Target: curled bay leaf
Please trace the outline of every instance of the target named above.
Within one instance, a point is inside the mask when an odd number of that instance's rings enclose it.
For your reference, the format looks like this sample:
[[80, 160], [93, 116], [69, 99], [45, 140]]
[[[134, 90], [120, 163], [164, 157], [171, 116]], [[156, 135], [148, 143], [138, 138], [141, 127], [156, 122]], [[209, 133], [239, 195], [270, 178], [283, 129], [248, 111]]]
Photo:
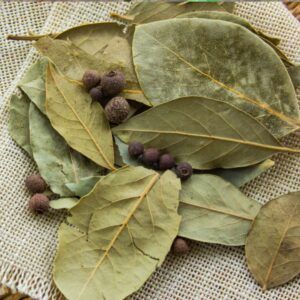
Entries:
[[23, 78], [18, 85], [22, 90], [39, 109], [42, 113], [46, 114], [45, 107], [45, 97], [46, 99], [45, 90], [45, 81], [46, 69], [49, 61], [45, 58], [41, 58], [31, 66]]
[[78, 182], [74, 182], [66, 183], [66, 187], [74, 193], [74, 195], [81, 197], [85, 196], [86, 195], [93, 189], [95, 185], [102, 177], [100, 176], [89, 176], [91, 177], [86, 177], [80, 178], [80, 181]]
[[69, 80], [55, 71], [53, 67], [49, 67], [47, 71], [46, 84], [46, 111], [52, 125], [64, 138], [71, 147], [84, 155], [99, 165], [108, 169], [114, 170], [114, 153], [112, 137], [109, 124], [106, 118], [105, 113], [100, 104], [92, 101], [87, 92], [78, 84]]
[[294, 89], [285, 67], [274, 51], [253, 33], [239, 25], [226, 21], [194, 18], [184, 19], [178, 18], [136, 26], [133, 42], [133, 59], [139, 82], [147, 98], [155, 105], [181, 97], [193, 95], [218, 99], [233, 104], [242, 110], [249, 113], [262, 123], [277, 137], [281, 137], [294, 130], [300, 125], [299, 116], [299, 109]]
[[80, 182], [81, 178], [93, 175], [101, 175], [102, 169], [98, 166], [70, 148], [64, 140], [52, 127], [49, 121], [32, 102], [29, 109], [30, 127], [30, 139], [33, 155], [41, 175], [48, 184], [53, 192], [62, 196], [72, 196], [75, 194], [64, 185], [69, 182]]
[[183, 183], [180, 198], [179, 214], [182, 216], [182, 220], [179, 231], [180, 236], [195, 240], [204, 242], [215, 243], [233, 246], [244, 245], [249, 230], [252, 222], [260, 209], [261, 205], [257, 202], [248, 198], [234, 186], [228, 182], [217, 176], [208, 174], [199, 175], [195, 174], [190, 179]]
[[11, 136], [19, 146], [23, 148], [31, 157], [32, 155], [32, 151], [30, 143], [29, 130], [29, 109], [30, 101], [27, 96], [23, 94], [19, 97], [15, 94], [11, 96], [10, 105], [10, 111], [8, 128]]
[[185, 1], [181, 3], [180, 2], [160, 1], [155, 2], [151, 1], [137, 1], [129, 10], [126, 15], [122, 16], [112, 13], [111, 15], [114, 17], [120, 18], [125, 21], [129, 24], [139, 24], [152, 22], [161, 20], [174, 18], [179, 15], [183, 13], [199, 11], [225, 11], [232, 12], [234, 8], [234, 3], [226, 2], [205, 2], [197, 3], [190, 1]]
[[125, 123], [118, 126], [113, 129], [114, 134], [127, 144], [131, 141], [139, 141], [147, 147], [154, 147], [172, 154], [177, 161], [187, 161], [196, 169], [204, 170], [218, 168], [234, 168], [243, 167], [259, 163], [279, 151], [285, 151], [299, 153], [300, 150], [281, 147], [280, 143], [268, 132], [268, 130], [252, 117], [233, 106], [222, 101], [199, 97], [190, 97], [177, 99], [152, 108], [132, 118]]
[[79, 200], [78, 198], [74, 197], [70, 198], [62, 198], [50, 201], [50, 207], [54, 209], [70, 209], [74, 207], [74, 206], [78, 204]]
[[263, 206], [255, 219], [246, 241], [246, 255], [248, 267], [254, 277], [264, 290], [284, 284], [300, 273], [300, 207], [300, 191], [282, 196], [276, 199], [270, 201]]
[[59, 230], [59, 246], [54, 265], [54, 281], [63, 294], [70, 300], [77, 299], [121, 300], [137, 290], [163, 261], [169, 250], [179, 228], [180, 218], [177, 212], [179, 201], [180, 182], [172, 172], [168, 171], [160, 177], [158, 173], [141, 167], [127, 167], [111, 173], [98, 182], [92, 192], [81, 200], [70, 212], [72, 216], [68, 219], [69, 224], [62, 224]]

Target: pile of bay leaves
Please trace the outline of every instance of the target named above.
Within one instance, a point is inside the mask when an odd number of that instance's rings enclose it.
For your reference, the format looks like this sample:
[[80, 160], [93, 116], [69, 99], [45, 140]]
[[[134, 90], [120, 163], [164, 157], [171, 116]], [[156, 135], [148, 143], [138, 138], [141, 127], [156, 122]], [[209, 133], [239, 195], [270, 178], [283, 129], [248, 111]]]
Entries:
[[[143, 2], [135, 4], [125, 16], [113, 15], [127, 24], [123, 26], [116, 22], [87, 24], [60, 33], [41, 36], [27, 36], [26, 40], [35, 40], [34, 46], [42, 56], [29, 70], [19, 84], [21, 93], [11, 98], [10, 132], [15, 141], [35, 160], [41, 175], [59, 198], [50, 202], [53, 209], [67, 208], [71, 214], [59, 230], [59, 244], [54, 267], [54, 280], [57, 286], [68, 299], [123, 299], [139, 289], [149, 277], [163, 262], [176, 236], [203, 242], [234, 246], [245, 245], [248, 266], [256, 280], [265, 289], [281, 285], [300, 273], [300, 193], [289, 194], [262, 205], [244, 195], [238, 188], [274, 165], [270, 157], [280, 151], [299, 155], [300, 150], [282, 146], [278, 139], [300, 128], [299, 109], [289, 70], [296, 85], [299, 68], [293, 65], [278, 47], [279, 40], [262, 33], [245, 20], [232, 14], [232, 3], [187, 3]], [[92, 101], [81, 82], [82, 74], [89, 69], [95, 69], [102, 73], [109, 70], [122, 70], [126, 77], [127, 84], [122, 94], [131, 103], [131, 118], [116, 127], [110, 125], [101, 104]], [[127, 155], [127, 143], [135, 140], [173, 155], [177, 162], [187, 161], [194, 167], [194, 175], [182, 183], [172, 171], [159, 172], [139, 166]], [[11, 39], [23, 39], [13, 35]]]

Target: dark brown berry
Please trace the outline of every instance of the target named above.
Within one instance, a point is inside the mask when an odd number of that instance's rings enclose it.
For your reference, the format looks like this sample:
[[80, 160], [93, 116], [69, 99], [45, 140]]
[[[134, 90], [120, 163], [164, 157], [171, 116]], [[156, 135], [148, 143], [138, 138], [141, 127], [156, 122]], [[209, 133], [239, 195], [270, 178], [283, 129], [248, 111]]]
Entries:
[[96, 86], [96, 87], [91, 88], [89, 92], [90, 95], [93, 101], [95, 101], [102, 102], [104, 99], [103, 93], [101, 88], [100, 86]]
[[118, 96], [113, 98], [106, 104], [105, 109], [106, 114], [108, 119], [111, 123], [118, 124], [122, 123], [128, 116], [130, 110], [130, 106], [126, 99], [122, 97]]
[[160, 154], [159, 150], [155, 148], [148, 148], [150, 149], [146, 149], [143, 154], [143, 163], [147, 166], [152, 166], [153, 164], [158, 162]]
[[104, 74], [101, 81], [102, 90], [105, 96], [110, 97], [116, 96], [118, 94], [125, 88], [125, 84], [126, 84], [125, 78], [122, 72], [118, 71], [111, 71]]
[[136, 141], [132, 141], [134, 142], [130, 142], [128, 146], [128, 152], [131, 157], [136, 158], [142, 154], [143, 154], [144, 150], [144, 148], [143, 144], [140, 143]]
[[29, 208], [30, 211], [37, 214], [42, 214], [48, 211], [50, 207], [49, 205], [49, 201], [48, 197], [43, 194], [37, 193], [39, 194], [36, 194], [30, 199], [28, 204]]
[[25, 181], [25, 184], [29, 191], [33, 193], [41, 193], [45, 191], [47, 187], [47, 185], [43, 178], [39, 175], [31, 175], [27, 177]]
[[186, 240], [182, 238], [178, 237], [174, 240], [172, 247], [172, 250], [174, 254], [179, 255], [183, 255], [189, 252], [190, 250], [190, 248]]
[[193, 171], [192, 166], [188, 163], [186, 162], [182, 162], [177, 165], [175, 170], [176, 174], [181, 180], [185, 180], [189, 178], [193, 173]]
[[173, 168], [175, 164], [175, 160], [174, 160], [173, 156], [172, 156], [169, 154], [164, 154], [160, 157], [159, 162], [159, 169], [161, 170], [165, 170]]
[[100, 74], [95, 70], [88, 70], [83, 74], [82, 81], [82, 82], [87, 91], [90, 91], [90, 89], [100, 84], [101, 78]]

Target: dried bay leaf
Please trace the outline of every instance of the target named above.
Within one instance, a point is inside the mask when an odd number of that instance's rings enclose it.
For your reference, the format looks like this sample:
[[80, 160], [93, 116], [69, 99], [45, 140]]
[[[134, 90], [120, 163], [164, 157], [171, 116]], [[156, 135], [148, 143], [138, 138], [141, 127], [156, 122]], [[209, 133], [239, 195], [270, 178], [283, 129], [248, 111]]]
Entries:
[[219, 176], [226, 180], [230, 182], [237, 187], [240, 187], [257, 177], [269, 169], [274, 166], [275, 162], [270, 159], [268, 159], [264, 161], [263, 162], [256, 165], [242, 168], [232, 169], [218, 169], [211, 171], [211, 174]]
[[122, 16], [114, 14], [110, 14], [114, 17], [118, 17], [130, 24], [139, 24], [152, 22], [161, 20], [174, 18], [179, 15], [183, 13], [198, 11], [225, 11], [232, 12], [234, 8], [234, 3], [226, 2], [221, 2], [209, 3], [205, 2], [199, 3], [194, 3], [190, 1], [186, 1], [183, 3], [163, 1], [152, 2], [146, 1], [137, 1], [129, 10], [126, 15]]
[[217, 176], [208, 174], [199, 175], [195, 174], [190, 179], [183, 183], [180, 198], [179, 214], [182, 216], [182, 220], [179, 231], [180, 236], [191, 239], [204, 242], [215, 243], [233, 246], [244, 245], [247, 234], [255, 217], [260, 209], [261, 205], [257, 202], [248, 198], [234, 186], [228, 182]]
[[259, 163], [279, 151], [285, 151], [299, 153], [300, 150], [281, 147], [279, 142], [256, 120], [249, 115], [229, 104], [222, 101], [199, 97], [191, 97], [177, 99], [154, 107], [132, 118], [125, 123], [113, 128], [114, 134], [124, 142], [128, 144], [131, 141], [139, 141], [147, 147], [155, 147], [161, 150], [172, 154], [177, 162], [182, 161], [187, 161], [196, 169], [204, 170], [218, 168], [234, 168], [243, 167]]
[[[240, 187], [257, 177], [270, 168], [276, 164], [272, 159], [268, 159], [256, 165], [242, 168], [228, 169], [217, 169], [209, 171], [210, 174], [218, 176], [231, 183], [237, 187]], [[122, 159], [122, 162], [128, 165], [136, 166], [140, 165], [137, 160], [130, 157], [128, 153], [128, 145], [123, 142], [117, 137], [115, 137], [115, 142], [118, 148], [119, 153]]]
[[92, 176], [88, 177], [80, 178], [80, 181], [78, 182], [66, 183], [66, 187], [74, 193], [74, 195], [81, 197], [85, 196], [86, 195], [93, 189], [95, 185], [102, 177], [100, 176]]
[[299, 126], [299, 110], [294, 89], [285, 67], [274, 51], [252, 32], [236, 24], [219, 20], [197, 19], [199, 18], [183, 19], [178, 18], [136, 26], [133, 42], [133, 58], [139, 82], [147, 98], [155, 105], [181, 97], [195, 95], [218, 99], [232, 104], [249, 113], [266, 126], [277, 137], [281, 137], [294, 130]]
[[50, 207], [54, 209], [70, 209], [72, 208], [79, 203], [79, 199], [75, 197], [71, 197], [73, 198], [62, 198], [50, 201]]
[[95, 299], [118, 300], [123, 299], [138, 289], [164, 260], [178, 231], [180, 220], [177, 210], [179, 201], [180, 182], [172, 172], [168, 171], [160, 177], [158, 173], [141, 167], [127, 167], [111, 173], [102, 179], [88, 196], [82, 198], [79, 203], [70, 211], [72, 216], [67, 221], [72, 225], [62, 224], [59, 231], [59, 245], [54, 267], [54, 281], [63, 294], [69, 299]]
[[30, 101], [26, 95], [22, 93], [22, 94], [19, 98], [16, 94], [12, 95], [10, 102], [10, 111], [8, 128], [11, 136], [17, 144], [21, 147], [32, 157], [32, 151], [30, 143], [29, 130], [29, 109]]
[[296, 276], [300, 271], [300, 191], [282, 196], [276, 199], [270, 201], [263, 206], [255, 219], [246, 241], [246, 255], [248, 267], [254, 277], [264, 290], [284, 284]]
[[299, 87], [300, 87], [300, 65], [295, 65], [297, 66], [291, 66], [287, 68], [289, 74], [295, 88], [295, 89]]
[[[149, 106], [149, 102], [145, 97], [138, 83], [132, 61], [131, 46], [131, 37], [126, 37], [128, 35], [111, 37], [108, 44], [102, 44], [102, 39], [105, 43], [106, 39], [102, 38], [95, 39], [95, 35], [92, 33], [98, 32], [97, 28], [100, 28], [99, 34], [100, 36], [107, 27], [104, 23], [86, 25], [81, 27], [76, 27], [65, 32], [58, 38], [63, 38], [66, 40], [56, 39], [52, 39], [48, 37], [42, 38], [35, 43], [35, 46], [41, 54], [45, 56], [56, 65], [63, 74], [75, 80], [80, 81], [85, 71], [89, 69], [95, 69], [102, 73], [111, 70], [119, 69], [123, 71], [126, 79], [126, 85], [122, 95], [127, 98], [137, 101]], [[120, 28], [118, 33], [123, 33]], [[94, 43], [99, 43], [97, 48]]]
[[46, 99], [45, 90], [45, 79], [46, 69], [49, 61], [45, 58], [41, 58], [31, 66], [23, 78], [18, 85], [22, 90], [39, 109], [42, 113], [46, 114], [45, 107], [45, 97]]
[[114, 153], [112, 137], [110, 127], [105, 115], [104, 111], [99, 103], [93, 102], [89, 96], [83, 88], [75, 82], [71, 81], [57, 73], [52, 66], [47, 69], [46, 86], [46, 108], [47, 114], [54, 129], [58, 131], [72, 148], [81, 153], [99, 165], [108, 169], [114, 170]]
[[270, 36], [258, 30], [249, 22], [245, 19], [241, 17], [227, 12], [217, 11], [195, 11], [197, 12], [184, 13], [178, 16], [178, 18], [201, 18], [221, 20], [229, 22], [235, 23], [244, 27], [256, 34], [270, 45], [284, 61], [289, 61], [285, 54], [276, 46], [280, 43], [280, 39]]
[[52, 127], [49, 121], [32, 102], [29, 109], [30, 127], [30, 140], [32, 148], [33, 156], [37, 164], [40, 174], [49, 185], [54, 193], [58, 194], [61, 196], [72, 196], [75, 194], [64, 185], [69, 182], [80, 182], [81, 178], [84, 177], [101, 174], [102, 169], [98, 166], [70, 148], [63, 139]]

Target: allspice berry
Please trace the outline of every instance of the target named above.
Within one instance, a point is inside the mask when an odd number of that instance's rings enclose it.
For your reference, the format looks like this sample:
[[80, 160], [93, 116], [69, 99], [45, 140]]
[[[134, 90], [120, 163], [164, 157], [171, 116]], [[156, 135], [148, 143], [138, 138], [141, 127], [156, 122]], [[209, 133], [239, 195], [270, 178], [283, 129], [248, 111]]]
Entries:
[[159, 150], [155, 148], [148, 148], [150, 149], [146, 149], [143, 154], [143, 163], [147, 166], [151, 167], [155, 164], [158, 163], [159, 158], [160, 154]]
[[139, 142], [135, 141], [133, 141], [129, 143], [128, 148], [128, 152], [131, 157], [136, 158], [140, 156], [142, 153], [143, 155], [144, 149], [144, 145]]
[[97, 101], [100, 102], [104, 100], [104, 98], [101, 86], [98, 86], [91, 88], [89, 92], [90, 95], [93, 101]]
[[120, 71], [111, 71], [106, 73], [102, 76], [101, 83], [103, 94], [107, 97], [111, 97], [115, 96], [121, 92], [125, 87], [126, 83], [124, 74]]
[[183, 255], [189, 252], [190, 250], [190, 248], [186, 240], [182, 238], [178, 237], [174, 240], [172, 247], [172, 250], [175, 255]]
[[105, 109], [106, 114], [108, 119], [111, 123], [118, 124], [122, 123], [128, 116], [130, 110], [130, 106], [126, 99], [122, 97], [118, 96], [113, 98], [106, 104]]
[[41, 214], [46, 213], [49, 209], [50, 208], [49, 201], [48, 197], [43, 194], [37, 193], [39, 194], [35, 194], [29, 201], [28, 206], [30, 211], [37, 214]]
[[159, 159], [159, 170], [165, 170], [173, 168], [175, 164], [175, 161], [172, 155], [168, 154], [163, 154]]
[[27, 177], [25, 181], [25, 184], [29, 191], [33, 193], [41, 193], [45, 191], [47, 187], [47, 185], [43, 178], [39, 175], [31, 175]]
[[100, 84], [101, 78], [101, 76], [98, 71], [94, 70], [88, 70], [83, 74], [82, 81], [82, 82], [87, 91], [90, 91], [90, 89]]
[[185, 162], [181, 162], [177, 164], [175, 171], [176, 175], [182, 180], [186, 180], [187, 179], [193, 174], [193, 170], [191, 165], [189, 163]]

